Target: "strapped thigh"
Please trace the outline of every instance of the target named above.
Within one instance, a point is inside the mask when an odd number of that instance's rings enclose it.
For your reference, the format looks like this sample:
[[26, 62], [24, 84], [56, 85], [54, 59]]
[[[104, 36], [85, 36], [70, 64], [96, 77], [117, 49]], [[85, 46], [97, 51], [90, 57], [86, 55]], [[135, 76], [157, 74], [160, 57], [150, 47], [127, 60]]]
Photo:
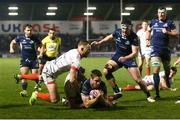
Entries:
[[160, 60], [158, 59], [154, 59], [156, 60], [151, 59], [151, 63], [153, 67], [159, 67], [160, 65]]

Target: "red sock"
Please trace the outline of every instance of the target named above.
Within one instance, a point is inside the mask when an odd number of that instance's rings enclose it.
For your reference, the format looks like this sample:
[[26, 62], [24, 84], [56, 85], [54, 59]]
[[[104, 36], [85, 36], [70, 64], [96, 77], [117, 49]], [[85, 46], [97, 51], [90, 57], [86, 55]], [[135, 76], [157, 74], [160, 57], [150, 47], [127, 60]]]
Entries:
[[147, 68], [146, 69], [146, 75], [150, 75], [150, 67], [149, 67]]
[[137, 90], [134, 85], [129, 85], [125, 87], [122, 89], [125, 91], [130, 91]]
[[39, 74], [35, 73], [36, 74], [25, 74], [21, 75], [22, 80], [23, 79], [32, 80], [38, 81], [39, 79]]
[[49, 93], [37, 93], [37, 98], [50, 102], [50, 97]]
[[113, 100], [113, 96], [108, 96], [107, 98], [109, 102], [112, 102]]

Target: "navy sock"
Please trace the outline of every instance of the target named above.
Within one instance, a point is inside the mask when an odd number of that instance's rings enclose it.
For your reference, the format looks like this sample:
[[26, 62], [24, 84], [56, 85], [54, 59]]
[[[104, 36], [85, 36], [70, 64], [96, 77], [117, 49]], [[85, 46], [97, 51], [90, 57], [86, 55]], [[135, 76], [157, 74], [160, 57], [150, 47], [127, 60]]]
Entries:
[[167, 87], [170, 88], [171, 86], [169, 79], [170, 69], [166, 70], [165, 71], [165, 78]]
[[156, 96], [160, 96], [159, 93], [159, 84], [160, 80], [159, 73], [154, 73], [153, 75], [154, 83], [154, 87], [156, 92]]
[[25, 90], [27, 89], [28, 83], [26, 82], [24, 82], [20, 85], [22, 85], [22, 89]]
[[121, 92], [120, 91], [118, 86], [116, 84], [113, 88], [112, 86], [114, 92], [117, 93]]

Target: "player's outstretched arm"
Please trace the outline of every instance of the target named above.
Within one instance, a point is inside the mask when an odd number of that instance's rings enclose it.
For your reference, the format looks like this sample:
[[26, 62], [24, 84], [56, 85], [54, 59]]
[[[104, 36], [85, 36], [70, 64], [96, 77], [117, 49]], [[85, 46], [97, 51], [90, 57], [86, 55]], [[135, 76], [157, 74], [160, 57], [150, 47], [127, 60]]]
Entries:
[[173, 66], [177, 66], [180, 62], [180, 58], [179, 58], [174, 62]]
[[105, 42], [113, 40], [113, 35], [111, 34], [107, 36], [103, 39], [99, 41], [94, 41], [90, 44], [93, 45], [99, 45]]
[[13, 39], [10, 44], [10, 48], [9, 52], [12, 53], [16, 52], [15, 51], [14, 49], [16, 48], [16, 44], [17, 44], [15, 40], [16, 39]]

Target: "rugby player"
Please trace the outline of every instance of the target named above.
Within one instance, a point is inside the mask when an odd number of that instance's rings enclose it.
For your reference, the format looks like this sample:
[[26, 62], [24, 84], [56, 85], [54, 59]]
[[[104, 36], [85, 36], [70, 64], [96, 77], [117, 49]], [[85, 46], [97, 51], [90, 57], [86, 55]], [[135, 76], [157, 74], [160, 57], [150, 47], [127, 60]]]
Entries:
[[[24, 28], [24, 35], [20, 35], [16, 37], [16, 38], [11, 41], [10, 46], [10, 53], [14, 53], [17, 46], [17, 43], [20, 47], [21, 52], [20, 69], [20, 74], [28, 74], [29, 70], [31, 70], [32, 74], [36, 74], [38, 71], [39, 64], [38, 63], [37, 56], [36, 51], [37, 53], [37, 47], [40, 47], [41, 43], [36, 37], [32, 35], [32, 26], [30, 24], [26, 24]], [[27, 88], [28, 84], [26, 80], [22, 80], [21, 87], [22, 85], [22, 91], [20, 93], [21, 96], [23, 97], [27, 96]]]
[[141, 75], [142, 75], [143, 64], [145, 60], [146, 70], [146, 75], [150, 75], [150, 58], [151, 48], [146, 42], [146, 33], [148, 26], [148, 22], [145, 20], [143, 20], [141, 24], [142, 28], [136, 33], [139, 38], [140, 42], [140, 48], [138, 56], [138, 65]]
[[[151, 47], [152, 45], [151, 60], [152, 66], [154, 70], [153, 71], [154, 87], [156, 91], [156, 97], [154, 98], [159, 99], [160, 97], [159, 89], [159, 85], [160, 79], [159, 74], [161, 62], [162, 62], [165, 72], [165, 78], [168, 89], [169, 88], [171, 87], [169, 81], [170, 68], [171, 56], [171, 52], [169, 46], [169, 37], [172, 36], [178, 36], [178, 34], [176, 28], [176, 27], [173, 21], [167, 18], [167, 13], [166, 8], [162, 7], [159, 7], [157, 11], [157, 14], [158, 18], [156, 19], [151, 20], [150, 24], [148, 28], [147, 35], [147, 40], [150, 44], [150, 36], [151, 38]], [[151, 35], [151, 31], [153, 32], [152, 37]]]
[[[90, 43], [89, 45], [88, 41], [80, 41], [78, 44], [78, 48], [76, 49], [69, 50], [69, 51], [63, 54], [57, 58], [51, 61], [46, 63], [44, 67], [41, 75], [44, 82], [48, 90], [48, 93], [43, 93], [36, 91], [32, 93], [32, 95], [29, 100], [30, 105], [34, 105], [37, 100], [39, 99], [47, 101], [52, 103], [56, 103], [60, 100], [57, 87], [55, 80], [57, 77], [59, 75], [67, 71], [69, 71], [69, 80], [72, 84], [72, 87], [76, 88], [74, 89], [78, 88], [77, 75], [80, 65], [80, 60], [85, 57], [87, 57], [90, 52], [91, 48]], [[39, 78], [38, 76], [37, 80]], [[31, 79], [30, 77], [29, 79]]]
[[85, 81], [82, 87], [81, 96], [82, 100], [84, 104], [85, 108], [96, 107], [94, 108], [99, 107], [108, 107], [112, 106], [111, 102], [108, 101], [107, 90], [107, 88], [104, 82], [101, 80], [102, 74], [99, 70], [95, 69], [91, 71], [91, 75], [90, 79]]
[[[166, 84], [165, 77], [165, 73], [166, 72], [163, 71], [159, 72], [160, 80], [159, 88], [163, 90], [165, 89], [173, 91], [176, 91], [177, 88], [168, 88]], [[146, 75], [142, 80], [146, 83], [148, 90], [154, 90], [154, 84], [153, 75]], [[139, 85], [128, 85], [122, 89], [125, 91], [140, 90], [140, 89]], [[171, 67], [171, 71], [169, 77], [170, 78], [172, 79], [169, 79], [171, 84], [173, 84], [174, 80], [173, 81], [173, 77], [177, 72], [177, 68], [175, 67]]]
[[155, 102], [155, 101], [151, 96], [149, 91], [148, 90], [146, 85], [142, 79], [137, 65], [135, 59], [137, 55], [139, 46], [139, 41], [137, 35], [131, 29], [132, 25], [130, 20], [123, 20], [121, 23], [121, 29], [116, 29], [115, 32], [107, 36], [103, 39], [99, 41], [96, 41], [92, 42], [92, 45], [99, 45], [105, 42], [111, 41], [115, 40], [116, 44], [116, 49], [115, 53], [111, 59], [110, 61], [109, 59], [105, 66], [104, 71], [105, 78], [106, 78], [112, 87], [115, 95], [114, 98], [115, 99], [121, 98], [122, 94], [118, 86], [112, 73], [119, 69], [120, 68], [124, 67], [128, 70], [130, 74], [133, 78], [140, 86], [142, 90], [143, 90], [147, 97], [147, 101], [150, 102]]

